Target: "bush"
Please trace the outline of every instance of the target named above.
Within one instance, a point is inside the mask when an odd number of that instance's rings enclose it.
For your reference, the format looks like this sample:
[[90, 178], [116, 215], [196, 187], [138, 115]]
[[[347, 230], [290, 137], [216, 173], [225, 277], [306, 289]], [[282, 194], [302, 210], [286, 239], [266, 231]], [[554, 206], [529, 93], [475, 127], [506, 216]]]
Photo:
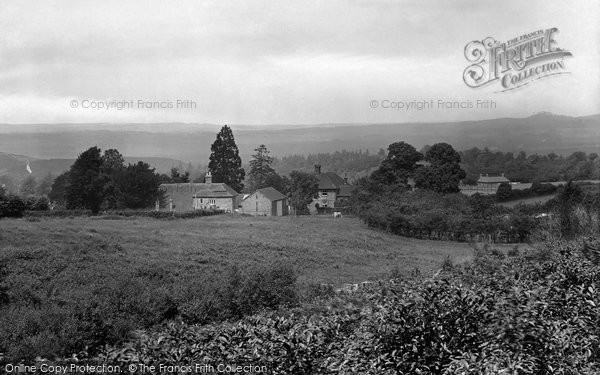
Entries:
[[9, 248], [0, 255], [0, 352], [10, 361], [24, 360], [29, 363], [36, 357], [49, 358], [62, 357], [85, 350], [92, 355], [108, 344], [116, 345], [131, 338], [135, 330], [151, 328], [172, 320], [181, 320], [187, 323], [213, 323], [227, 320], [234, 321], [259, 311], [298, 306], [299, 301], [295, 272], [288, 265], [276, 264], [242, 270], [233, 268], [227, 273], [202, 276], [197, 273], [193, 279], [185, 279], [160, 265], [134, 266], [117, 262], [124, 250], [119, 243], [91, 238], [84, 243], [72, 244], [56, 257], [56, 250], [34, 250]]
[[274, 374], [336, 373], [385, 374], [556, 374], [591, 374], [600, 372], [600, 331], [598, 327], [600, 295], [597, 290], [600, 279], [600, 267], [583, 256], [579, 245], [575, 243], [545, 244], [543, 257], [516, 256], [500, 259], [492, 255], [492, 251], [483, 249], [474, 263], [452, 267], [439, 276], [423, 281], [381, 283], [373, 289], [331, 297], [330, 306], [339, 305], [344, 307], [323, 309], [318, 315], [263, 313], [243, 319], [235, 323], [201, 327], [172, 323], [121, 346], [109, 348], [94, 359], [116, 364], [165, 362], [172, 363], [203, 361], [219, 363], [225, 361], [267, 364]]
[[10, 196], [0, 197], [0, 218], [7, 217], [22, 217], [26, 207], [25, 203], [22, 199], [17, 196], [13, 195], [8, 195]]
[[257, 267], [244, 271], [232, 266], [224, 278], [218, 278], [205, 284], [199, 285], [186, 292], [187, 300], [182, 307], [182, 318], [191, 323], [208, 323], [216, 321], [238, 319], [265, 309], [273, 309], [281, 307], [289, 307], [298, 305], [299, 299], [295, 273], [291, 267], [281, 264], [276, 264], [271, 266]]
[[34, 211], [46, 211], [49, 209], [50, 203], [48, 199], [48, 198], [41, 196], [30, 196], [25, 199], [25, 210]]

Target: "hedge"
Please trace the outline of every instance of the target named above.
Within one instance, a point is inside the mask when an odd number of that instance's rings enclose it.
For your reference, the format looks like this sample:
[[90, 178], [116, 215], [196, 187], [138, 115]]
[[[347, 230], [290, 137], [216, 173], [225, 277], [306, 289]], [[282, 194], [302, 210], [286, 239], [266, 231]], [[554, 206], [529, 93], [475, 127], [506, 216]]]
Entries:
[[[128, 210], [111, 210], [102, 212], [99, 216], [110, 216], [135, 217], [148, 217], [160, 219], [181, 218], [192, 218], [219, 215], [225, 212], [221, 210], [199, 210], [182, 212], [156, 211]], [[89, 210], [49, 210], [47, 211], [24, 211], [23, 215], [27, 217], [65, 217], [88, 216], [93, 216], [92, 212]]]

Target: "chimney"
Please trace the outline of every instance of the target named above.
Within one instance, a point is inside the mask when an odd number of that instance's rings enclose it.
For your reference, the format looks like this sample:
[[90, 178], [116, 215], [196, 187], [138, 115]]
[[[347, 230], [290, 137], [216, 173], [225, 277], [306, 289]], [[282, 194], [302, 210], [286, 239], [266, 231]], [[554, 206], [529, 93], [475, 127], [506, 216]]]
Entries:
[[212, 183], [212, 175], [210, 171], [209, 170], [206, 174], [205, 179], [205, 183], [209, 183], [208, 184]]
[[315, 170], [315, 174], [321, 174], [321, 165], [319, 164], [315, 164], [314, 166]]
[[344, 172], [344, 177], [343, 177], [345, 185], [346, 184], [348, 184], [348, 181], [347, 172]]

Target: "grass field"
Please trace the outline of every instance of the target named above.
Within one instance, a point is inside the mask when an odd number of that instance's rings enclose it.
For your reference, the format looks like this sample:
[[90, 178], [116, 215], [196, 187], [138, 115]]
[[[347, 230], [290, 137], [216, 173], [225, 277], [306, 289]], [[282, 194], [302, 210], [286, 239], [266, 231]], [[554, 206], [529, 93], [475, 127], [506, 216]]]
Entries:
[[48, 264], [55, 264], [53, 258], [67, 261], [71, 258], [82, 266], [89, 262], [89, 267], [107, 267], [107, 275], [115, 262], [135, 268], [166, 272], [174, 276], [186, 277], [198, 273], [217, 272], [234, 264], [244, 267], [280, 261], [291, 264], [298, 273], [300, 281], [339, 284], [387, 277], [394, 268], [406, 275], [416, 268], [424, 272], [437, 269], [447, 256], [458, 263], [473, 255], [469, 244], [409, 239], [371, 230], [354, 218], [333, 219], [329, 217], [301, 217], [263, 218], [218, 216], [186, 220], [158, 220], [146, 218], [116, 218], [88, 217], [59, 219], [55, 218], [32, 221], [21, 219], [0, 221], [0, 252], [19, 250], [48, 259]]
[[505, 207], [512, 208], [517, 206], [521, 204], [526, 205], [530, 205], [539, 203], [542, 204], [550, 200], [556, 196], [556, 194], [552, 194], [548, 195], [540, 196], [526, 198], [499, 203], [497, 204]]
[[191, 324], [203, 324], [237, 319], [260, 311], [286, 305], [293, 306], [332, 291], [314, 284], [343, 284], [413, 274], [416, 268], [426, 275], [439, 268], [447, 256], [455, 262], [463, 262], [474, 254], [468, 244], [409, 239], [371, 230], [355, 218], [307, 217], [260, 218], [223, 215], [190, 219], [163, 220], [138, 217], [127, 218], [115, 215], [102, 217], [0, 219], [0, 358], [25, 359], [67, 356], [84, 348], [98, 348], [128, 339], [135, 330], [151, 328], [177, 317]]

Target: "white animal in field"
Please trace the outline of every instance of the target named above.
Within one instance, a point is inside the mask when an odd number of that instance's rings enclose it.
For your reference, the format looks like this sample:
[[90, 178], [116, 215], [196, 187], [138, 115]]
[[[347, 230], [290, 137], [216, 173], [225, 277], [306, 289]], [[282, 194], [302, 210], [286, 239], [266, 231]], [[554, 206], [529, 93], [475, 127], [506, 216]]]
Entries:
[[342, 218], [342, 213], [340, 212], [334, 212], [333, 215], [334, 220], [336, 218]]

